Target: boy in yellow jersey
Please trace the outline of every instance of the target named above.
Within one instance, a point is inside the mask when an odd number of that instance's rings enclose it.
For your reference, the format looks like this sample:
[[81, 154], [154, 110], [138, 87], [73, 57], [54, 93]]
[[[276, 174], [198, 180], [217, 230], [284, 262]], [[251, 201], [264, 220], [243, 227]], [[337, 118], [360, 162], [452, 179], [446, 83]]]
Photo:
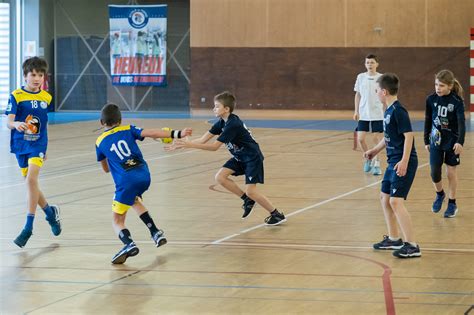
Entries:
[[28, 212], [25, 227], [13, 242], [20, 247], [24, 247], [32, 234], [33, 226], [37, 205], [43, 209], [46, 215], [46, 219], [50, 225], [53, 235], [58, 236], [61, 232], [61, 228], [59, 206], [49, 205], [39, 187], [38, 177], [45, 158], [48, 143], [47, 130], [48, 117], [47, 112], [52, 99], [49, 93], [41, 89], [48, 66], [46, 61], [37, 57], [33, 57], [23, 62], [23, 72], [26, 85], [16, 90], [11, 93], [5, 114], [8, 115], [7, 126], [11, 131], [11, 153], [15, 154], [23, 175], [26, 179]]
[[97, 139], [96, 144], [97, 161], [101, 163], [103, 170], [112, 174], [116, 189], [112, 206], [113, 214], [113, 227], [119, 238], [125, 245], [112, 259], [112, 264], [123, 264], [128, 258], [139, 254], [139, 249], [133, 241], [130, 232], [125, 226], [126, 213], [131, 206], [148, 228], [157, 248], [167, 243], [163, 231], [157, 228], [148, 211], [143, 204], [141, 198], [143, 193], [148, 190], [151, 180], [149, 169], [136, 142], [138, 140], [142, 141], [145, 137], [158, 138], [179, 138], [191, 135], [192, 131], [189, 127], [180, 131], [174, 130], [166, 131], [159, 129], [142, 129], [132, 125], [121, 125], [121, 112], [116, 104], [108, 104], [103, 107], [101, 114], [101, 123], [106, 129]]

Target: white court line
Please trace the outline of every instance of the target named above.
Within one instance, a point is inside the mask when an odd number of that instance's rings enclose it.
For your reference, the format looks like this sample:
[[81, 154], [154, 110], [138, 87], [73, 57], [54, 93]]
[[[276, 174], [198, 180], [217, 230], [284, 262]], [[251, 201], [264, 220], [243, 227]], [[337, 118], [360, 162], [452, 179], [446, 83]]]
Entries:
[[[100, 167], [96, 167], [76, 172], [61, 175], [48, 177], [44, 178], [40, 178], [42, 182], [50, 180], [69, 176], [95, 171], [102, 170], [102, 168]], [[150, 158], [146, 160], [147, 162], [155, 160], [164, 159], [181, 155], [197, 152], [199, 150], [190, 150], [192, 151], [187, 151], [175, 154], [168, 155], [156, 157], [154, 158]], [[0, 189], [10, 188], [12, 187], [21, 186], [25, 184], [24, 182], [19, 182], [21, 183], [7, 185], [3, 186], [0, 186]]]
[[[286, 217], [290, 217], [320, 206], [335, 200], [337, 200], [355, 193], [365, 189], [376, 185], [382, 182], [382, 180], [378, 181], [370, 184], [336, 196], [314, 204], [287, 214]], [[214, 241], [209, 244], [216, 245], [240, 235], [244, 234], [267, 225], [263, 224], [260, 224], [249, 228], [248, 228], [236, 233]], [[430, 164], [426, 163], [421, 165], [416, 169], [420, 169]]]
[[[287, 243], [283, 244], [267, 243], [259, 243], [247, 242], [243, 243], [235, 242], [222, 244], [222, 246], [256, 246], [262, 247], [285, 248], [304, 248], [327, 249], [334, 249], [339, 250], [343, 249], [350, 250], [356, 250], [361, 249], [363, 250], [372, 249], [372, 246], [358, 246], [336, 245], [301, 244], [295, 244]], [[97, 239], [54, 239], [55, 243], [75, 243], [79, 246], [85, 243], [91, 243], [98, 246], [105, 245], [117, 244], [117, 240], [102, 240], [98, 241]], [[461, 252], [474, 253], [474, 249], [446, 248], [431, 248], [423, 247], [423, 251]], [[204, 246], [209, 245], [209, 242], [195, 241], [168, 241], [167, 245], [189, 245]], [[35, 238], [34, 241], [44, 243], [54, 241], [51, 239], [39, 239]], [[145, 240], [147, 241], [139, 240], [134, 241], [139, 244], [147, 243], [154, 244], [153, 241]], [[4, 237], [0, 237], [0, 241], [11, 241], [11, 238]], [[14, 248], [12, 251], [24, 251], [25, 249]], [[35, 247], [34, 249], [39, 249]]]

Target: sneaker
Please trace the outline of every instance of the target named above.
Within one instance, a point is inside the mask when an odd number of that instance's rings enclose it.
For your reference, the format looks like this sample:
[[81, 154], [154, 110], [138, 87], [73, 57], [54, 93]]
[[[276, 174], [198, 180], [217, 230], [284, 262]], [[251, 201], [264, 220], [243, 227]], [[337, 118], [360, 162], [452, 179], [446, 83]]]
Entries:
[[405, 242], [402, 248], [398, 249], [393, 252], [393, 256], [400, 258], [412, 258], [421, 257], [421, 253], [420, 249], [418, 245], [416, 247], [407, 242]]
[[275, 226], [287, 221], [283, 213], [277, 212], [276, 214], [268, 216], [264, 221], [266, 225], [270, 225]]
[[153, 240], [157, 248], [163, 245], [167, 244], [167, 240], [164, 234], [163, 230], [158, 230], [152, 237]]
[[445, 212], [444, 213], [444, 217], [447, 218], [451, 218], [455, 217], [458, 211], [456, 204], [452, 203], [448, 203], [448, 206]]
[[377, 250], [399, 249], [403, 247], [404, 244], [401, 238], [395, 241], [390, 240], [389, 236], [385, 235], [384, 234], [382, 242], [377, 243], [373, 244], [373, 248]]
[[60, 220], [60, 210], [59, 206], [55, 205], [51, 205], [50, 207], [52, 208], [54, 216], [55, 217], [51, 218], [46, 217], [46, 219], [51, 227], [51, 232], [52, 230], [53, 235], [57, 236], [60, 235], [62, 230]]
[[365, 160], [363, 168], [364, 172], [370, 172], [370, 171], [372, 168], [371, 164], [371, 160]]
[[443, 202], [446, 196], [446, 195], [444, 192], [443, 195], [439, 196], [441, 195], [436, 194], [436, 198], [434, 202], [433, 203], [432, 208], [432, 212], [434, 213], [438, 213], [441, 209]]
[[382, 174], [381, 170], [379, 166], [374, 166], [372, 170], [372, 174], [378, 176], [376, 175], [380, 175]]
[[243, 206], [242, 204], [242, 208], [244, 211], [242, 217], [242, 219], [245, 219], [251, 212], [255, 204], [255, 201], [247, 197], [245, 200]]
[[32, 235], [32, 231], [27, 230], [23, 229], [19, 235], [17, 236], [13, 242], [18, 246], [21, 248], [23, 248], [24, 247], [31, 236]]
[[124, 246], [112, 259], [111, 263], [114, 264], [124, 264], [128, 257], [132, 257], [137, 255], [139, 253], [139, 249], [133, 241], [129, 244]]

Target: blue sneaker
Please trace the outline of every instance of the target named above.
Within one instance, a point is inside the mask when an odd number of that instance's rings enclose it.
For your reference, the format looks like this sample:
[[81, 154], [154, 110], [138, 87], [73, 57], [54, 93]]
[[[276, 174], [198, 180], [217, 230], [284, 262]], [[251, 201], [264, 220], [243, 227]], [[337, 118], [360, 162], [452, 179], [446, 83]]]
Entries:
[[163, 245], [167, 244], [167, 240], [164, 234], [163, 230], [158, 230], [152, 237], [153, 240], [157, 248]]
[[60, 210], [59, 206], [55, 205], [52, 205], [50, 206], [53, 211], [54, 218], [53, 216], [52, 218], [46, 217], [46, 219], [51, 227], [51, 232], [52, 230], [53, 235], [57, 236], [60, 235], [62, 230], [60, 220]]
[[124, 246], [112, 259], [111, 263], [114, 264], [124, 264], [128, 257], [132, 257], [137, 255], [139, 253], [139, 249], [138, 248], [134, 242], [132, 242], [129, 244]]
[[448, 203], [448, 206], [445, 212], [444, 213], [444, 217], [447, 218], [451, 218], [455, 217], [458, 211], [458, 209], [455, 203]]
[[32, 235], [32, 231], [23, 229], [13, 242], [18, 246], [21, 248], [23, 248], [24, 247], [31, 236]]
[[420, 249], [418, 245], [416, 247], [412, 245], [409, 243], [405, 242], [402, 248], [396, 250], [392, 253], [394, 257], [403, 258], [412, 258], [421, 257], [421, 253]]
[[372, 160], [365, 160], [363, 168], [364, 172], [370, 172], [372, 168], [371, 161]]
[[381, 175], [382, 173], [382, 172], [379, 166], [374, 166], [372, 170], [372, 174], [376, 176]]
[[433, 203], [432, 208], [432, 212], [434, 213], [438, 213], [441, 209], [443, 202], [446, 196], [446, 195], [444, 192], [443, 195], [439, 196], [441, 195], [436, 194], [436, 198], [434, 202]]

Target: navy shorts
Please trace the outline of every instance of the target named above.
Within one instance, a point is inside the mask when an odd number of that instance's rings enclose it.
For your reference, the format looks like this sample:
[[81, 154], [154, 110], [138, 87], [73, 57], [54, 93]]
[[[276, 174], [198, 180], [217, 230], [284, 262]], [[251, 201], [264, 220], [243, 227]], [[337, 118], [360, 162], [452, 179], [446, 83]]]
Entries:
[[450, 166], [456, 166], [460, 164], [460, 156], [455, 154], [453, 150], [441, 150], [436, 148], [432, 146], [430, 146], [430, 165], [433, 166], [442, 166], [443, 162]]
[[360, 120], [358, 122], [357, 131], [367, 132], [378, 133], [382, 133], [383, 131], [383, 120], [372, 121], [368, 121]]
[[112, 207], [113, 211], [120, 214], [124, 214], [134, 204], [137, 197], [140, 198], [142, 197], [143, 193], [147, 191], [150, 185], [151, 181], [151, 177], [149, 175], [148, 177], [144, 176], [141, 180], [128, 181], [126, 185], [122, 185], [116, 186], [116, 189], [114, 197], [114, 201]]
[[246, 162], [238, 161], [234, 158], [232, 158], [226, 162], [223, 167], [233, 170], [235, 172], [231, 175], [236, 176], [245, 175], [245, 184], [258, 184], [256, 183], [264, 184], [264, 171], [263, 160], [259, 158]]
[[398, 197], [406, 199], [408, 195], [409, 191], [414, 180], [418, 165], [417, 159], [410, 159], [408, 164], [406, 176], [401, 177], [397, 175], [394, 169], [395, 164], [389, 164], [385, 172], [384, 177], [382, 181], [381, 190], [383, 193], [388, 194], [392, 197]]

